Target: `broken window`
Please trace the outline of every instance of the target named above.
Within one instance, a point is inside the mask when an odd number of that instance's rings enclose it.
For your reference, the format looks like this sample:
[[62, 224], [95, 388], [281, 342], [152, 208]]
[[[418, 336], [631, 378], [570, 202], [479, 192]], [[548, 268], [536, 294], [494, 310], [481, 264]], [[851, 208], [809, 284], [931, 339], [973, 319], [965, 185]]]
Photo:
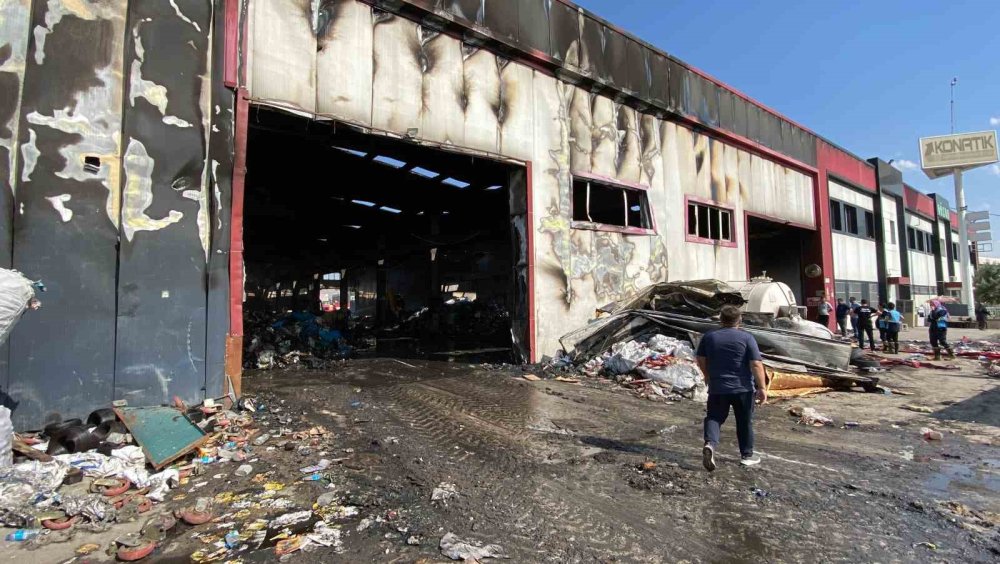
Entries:
[[573, 221], [600, 224], [607, 226], [652, 229], [652, 220], [646, 190], [625, 187], [584, 178], [574, 178], [573, 189]]
[[724, 208], [695, 202], [688, 202], [688, 219], [687, 232], [689, 236], [707, 240], [716, 241], [733, 242], [732, 211]]

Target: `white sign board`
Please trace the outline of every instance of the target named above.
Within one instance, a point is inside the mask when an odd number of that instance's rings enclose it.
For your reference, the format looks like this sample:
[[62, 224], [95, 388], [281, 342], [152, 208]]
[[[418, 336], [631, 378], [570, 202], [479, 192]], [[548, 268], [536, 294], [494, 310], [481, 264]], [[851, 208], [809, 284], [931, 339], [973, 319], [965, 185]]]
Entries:
[[980, 242], [991, 241], [992, 237], [991, 232], [987, 231], [979, 231], [981, 232], [970, 233], [968, 239], [971, 242]]
[[995, 131], [979, 132], [920, 138], [921, 166], [927, 176], [934, 178], [950, 174], [956, 169], [968, 169], [997, 162], [1000, 158], [997, 145], [997, 136]]
[[970, 211], [966, 213], [966, 221], [971, 223], [990, 219], [989, 218], [989, 211]]

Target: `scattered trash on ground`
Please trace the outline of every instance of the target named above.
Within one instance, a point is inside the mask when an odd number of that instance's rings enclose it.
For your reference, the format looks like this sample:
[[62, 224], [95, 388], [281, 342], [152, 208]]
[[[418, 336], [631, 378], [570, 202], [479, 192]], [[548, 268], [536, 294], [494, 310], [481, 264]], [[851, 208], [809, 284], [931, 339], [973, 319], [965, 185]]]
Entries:
[[943, 434], [940, 432], [928, 427], [924, 427], [919, 431], [925, 440], [932, 441], [939, 441], [943, 439]]
[[928, 413], [926, 414], [934, 413], [934, 410], [930, 407], [911, 404], [905, 404], [900, 406], [898, 408], [919, 413]]
[[472, 561], [476, 561], [488, 558], [506, 558], [504, 551], [499, 545], [492, 544], [488, 545], [484, 545], [475, 541], [463, 540], [459, 538], [454, 534], [449, 532], [442, 537], [440, 541], [439, 547], [443, 555], [453, 560]]
[[806, 425], [820, 427], [827, 425], [833, 425], [833, 420], [817, 411], [811, 407], [801, 407], [797, 406], [789, 409], [789, 413], [794, 416], [799, 417], [799, 423]]
[[445, 501], [459, 496], [458, 492], [455, 484], [449, 483], [440, 483], [433, 491], [431, 497], [432, 501]]

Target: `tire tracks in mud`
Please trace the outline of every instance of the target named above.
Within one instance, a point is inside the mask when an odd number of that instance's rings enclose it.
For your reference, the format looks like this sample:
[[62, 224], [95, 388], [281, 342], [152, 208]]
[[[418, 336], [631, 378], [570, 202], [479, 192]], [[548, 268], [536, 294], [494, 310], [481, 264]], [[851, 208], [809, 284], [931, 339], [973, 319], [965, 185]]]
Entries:
[[[650, 499], [628, 488], [615, 473], [588, 462], [571, 466], [547, 464], [536, 453], [550, 450], [553, 442], [526, 429], [536, 416], [538, 390], [506, 380], [484, 382], [482, 377], [436, 378], [384, 388], [386, 414], [419, 437], [419, 450], [440, 452], [459, 465], [464, 475], [489, 484], [491, 498], [502, 501], [503, 520], [465, 503], [462, 507], [468, 517], [498, 527], [512, 554], [560, 562], [624, 560], [642, 562], [675, 561], [677, 552], [671, 556], [653, 551], [649, 547], [683, 543], [686, 551], [709, 560], [727, 556], [712, 546], [678, 533], [672, 523], [648, 522], [647, 513], [636, 508], [650, 506]], [[556, 441], [562, 449], [580, 449], [575, 439]]]

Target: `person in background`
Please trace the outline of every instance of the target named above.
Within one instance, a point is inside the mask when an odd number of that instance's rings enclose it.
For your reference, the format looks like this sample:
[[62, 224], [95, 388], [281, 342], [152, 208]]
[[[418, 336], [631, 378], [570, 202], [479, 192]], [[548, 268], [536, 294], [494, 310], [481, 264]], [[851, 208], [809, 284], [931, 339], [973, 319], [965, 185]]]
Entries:
[[886, 322], [884, 318], [886, 307], [884, 303], [879, 303], [879, 304], [875, 313], [875, 319], [876, 327], [878, 330], [881, 347], [882, 352], [887, 352], [886, 331]]
[[818, 307], [817, 323], [829, 328], [829, 322], [830, 314], [833, 308], [825, 294], [824, 294]]
[[865, 336], [867, 336], [871, 352], [875, 352], [875, 345], [873, 331], [873, 318], [875, 311], [868, 303], [867, 299], [862, 299], [859, 306], [855, 309], [857, 317], [856, 325], [858, 334], [858, 341], [859, 347], [863, 350], [865, 347]]
[[740, 309], [729, 304], [722, 308], [720, 315], [721, 328], [706, 333], [699, 343], [696, 354], [697, 363], [703, 374], [708, 387], [707, 413], [704, 422], [703, 466], [711, 472], [716, 468], [714, 454], [719, 442], [721, 426], [726, 420], [731, 407], [736, 417], [737, 435], [741, 456], [740, 465], [752, 466], [760, 463], [760, 457], [754, 453], [754, 437], [752, 420], [755, 403], [765, 404], [767, 399], [765, 373], [757, 342], [753, 336], [739, 328], [741, 317]]
[[849, 301], [851, 325], [853, 333], [853, 338], [857, 340], [860, 338], [859, 332], [858, 321], [858, 315], [857, 311], [860, 306], [856, 301], [857, 300], [853, 297], [849, 297]]
[[898, 336], [902, 326], [902, 315], [896, 310], [894, 302], [889, 302], [885, 307], [882, 315], [885, 325], [886, 344], [884, 351], [892, 354], [899, 354], [899, 347]]
[[929, 326], [929, 340], [934, 352], [934, 360], [942, 360], [941, 350], [943, 347], [949, 359], [956, 358], [953, 351], [947, 340], [947, 336], [948, 322], [950, 318], [949, 314], [947, 310], [940, 301], [936, 300], [931, 302], [931, 311], [927, 317]]
[[975, 310], [975, 314], [977, 322], [978, 330], [987, 330], [987, 320], [989, 316], [989, 312], [983, 303], [978, 303]]
[[925, 317], [926, 313], [924, 305], [919, 305], [917, 309], [918, 322], [918, 326], [923, 326], [927, 323], [925, 323]]
[[845, 303], [843, 298], [838, 298], [835, 312], [838, 326], [841, 337], [846, 337], [847, 331], [848, 320], [850, 313], [850, 307]]

